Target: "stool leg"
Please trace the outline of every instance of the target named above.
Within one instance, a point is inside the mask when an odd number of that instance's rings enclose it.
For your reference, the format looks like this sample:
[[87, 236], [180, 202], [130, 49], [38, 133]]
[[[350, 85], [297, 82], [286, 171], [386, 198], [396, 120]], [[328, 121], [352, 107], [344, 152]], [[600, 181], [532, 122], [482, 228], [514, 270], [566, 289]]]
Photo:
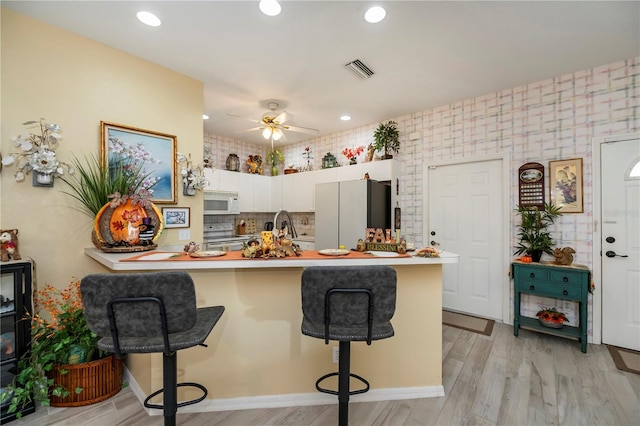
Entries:
[[350, 341], [339, 341], [339, 378], [338, 389], [339, 411], [339, 426], [348, 426], [348, 417], [349, 409], [348, 405], [349, 401], [350, 383]]
[[163, 406], [164, 426], [176, 426], [177, 398], [177, 352], [175, 352], [169, 356], [163, 354]]

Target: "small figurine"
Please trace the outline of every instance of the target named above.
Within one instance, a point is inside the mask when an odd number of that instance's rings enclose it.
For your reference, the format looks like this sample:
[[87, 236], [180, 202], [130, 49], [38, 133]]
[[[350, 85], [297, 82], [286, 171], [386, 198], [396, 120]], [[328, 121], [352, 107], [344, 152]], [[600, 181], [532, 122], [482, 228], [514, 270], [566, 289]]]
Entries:
[[151, 222], [151, 218], [146, 217], [142, 219], [142, 224], [138, 226], [139, 232], [138, 236], [141, 243], [138, 243], [142, 246], [153, 245], [153, 239], [155, 235], [154, 230], [154, 226]]
[[561, 249], [559, 248], [554, 249], [553, 255], [555, 259], [554, 263], [558, 265], [571, 265], [573, 261], [573, 253], [575, 253], [574, 249], [570, 247], [565, 247]]
[[263, 171], [262, 166], [262, 157], [259, 155], [250, 155], [246, 162], [249, 166], [248, 173], [253, 174], [258, 174], [262, 175]]
[[199, 245], [195, 242], [194, 241], [190, 241], [189, 243], [184, 246], [184, 250], [185, 254], [190, 254], [199, 251], [200, 249]]
[[13, 229], [9, 230], [0, 230], [0, 261], [5, 262], [9, 261], [10, 259], [15, 260], [21, 260], [18, 248], [18, 229]]

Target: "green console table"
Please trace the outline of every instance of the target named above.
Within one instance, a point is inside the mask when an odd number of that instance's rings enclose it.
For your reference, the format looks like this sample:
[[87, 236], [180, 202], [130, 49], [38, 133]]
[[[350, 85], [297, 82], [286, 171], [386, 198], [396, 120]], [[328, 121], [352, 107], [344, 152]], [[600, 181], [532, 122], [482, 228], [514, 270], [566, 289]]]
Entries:
[[[516, 261], [512, 262], [512, 274], [514, 281], [514, 335], [517, 336], [520, 327], [565, 337], [576, 338], [581, 342], [581, 351], [586, 354], [587, 346], [587, 335], [588, 313], [587, 307], [590, 278], [590, 272], [588, 268], [581, 265], [561, 266], [548, 263], [527, 263]], [[521, 316], [520, 311], [521, 293], [579, 302], [579, 327], [565, 325], [559, 329], [555, 329], [543, 326], [536, 318]]]

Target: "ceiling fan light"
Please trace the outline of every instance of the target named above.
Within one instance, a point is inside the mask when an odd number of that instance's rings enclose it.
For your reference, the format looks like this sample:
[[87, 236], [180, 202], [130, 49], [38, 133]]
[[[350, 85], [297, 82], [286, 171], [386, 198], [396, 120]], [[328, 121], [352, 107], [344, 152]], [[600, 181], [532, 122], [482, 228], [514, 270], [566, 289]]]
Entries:
[[272, 129], [271, 127], [267, 127], [263, 130], [262, 135], [265, 139], [269, 139], [271, 137], [272, 133]]
[[368, 9], [365, 14], [365, 20], [370, 23], [377, 23], [381, 21], [385, 18], [386, 14], [386, 13], [385, 9], [379, 6], [375, 6]]
[[268, 16], [275, 16], [279, 15], [281, 11], [281, 7], [279, 3], [275, 0], [260, 0], [259, 7], [262, 12], [263, 13]]
[[276, 127], [273, 131], [273, 140], [277, 141], [280, 140], [283, 135], [283, 133], [281, 129], [277, 128]]

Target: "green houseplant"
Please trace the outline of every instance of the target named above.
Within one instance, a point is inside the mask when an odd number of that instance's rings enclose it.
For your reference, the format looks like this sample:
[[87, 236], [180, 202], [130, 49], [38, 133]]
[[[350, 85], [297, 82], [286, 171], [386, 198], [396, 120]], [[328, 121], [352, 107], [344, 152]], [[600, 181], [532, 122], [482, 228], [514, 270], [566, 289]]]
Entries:
[[[79, 396], [86, 390], [79, 386], [70, 390], [64, 385], [70, 380], [65, 380], [65, 376], [70, 374], [69, 370], [74, 369], [82, 364], [89, 365], [95, 361], [110, 358], [119, 363], [119, 375], [114, 381], [117, 385], [117, 389], [111, 389], [109, 397], [120, 389], [122, 378], [121, 360], [115, 359], [113, 355], [97, 349], [98, 336], [89, 330], [85, 317], [79, 287], [81, 282], [77, 280], [70, 283], [66, 288], [61, 290], [49, 285], [35, 293], [34, 302], [34, 314], [29, 315], [31, 322], [31, 347], [18, 362], [19, 371], [15, 377], [13, 383], [8, 386], [9, 391], [2, 394], [2, 404], [10, 400], [8, 413], [16, 412], [19, 419], [22, 411], [33, 401], [39, 402], [44, 406], [50, 406], [53, 400], [64, 400], [68, 398], [74, 401], [73, 405], [84, 405], [98, 401], [76, 402], [84, 399]], [[86, 391], [94, 396], [93, 390]], [[99, 377], [92, 377], [93, 382]], [[61, 402], [60, 406], [67, 405]]]
[[560, 210], [561, 208], [550, 203], [545, 203], [544, 210], [540, 210], [534, 207], [517, 206], [516, 210], [521, 220], [518, 230], [518, 236], [520, 240], [513, 255], [524, 254], [532, 256], [534, 262], [539, 262], [542, 253], [553, 254], [554, 243], [548, 229], [555, 221], [561, 215]]
[[399, 140], [399, 132], [397, 128], [397, 123], [394, 121], [390, 121], [385, 124], [380, 122], [374, 133], [374, 144], [372, 145], [375, 151], [383, 151], [385, 160], [386, 159], [394, 158], [391, 152], [399, 152], [400, 143]]

